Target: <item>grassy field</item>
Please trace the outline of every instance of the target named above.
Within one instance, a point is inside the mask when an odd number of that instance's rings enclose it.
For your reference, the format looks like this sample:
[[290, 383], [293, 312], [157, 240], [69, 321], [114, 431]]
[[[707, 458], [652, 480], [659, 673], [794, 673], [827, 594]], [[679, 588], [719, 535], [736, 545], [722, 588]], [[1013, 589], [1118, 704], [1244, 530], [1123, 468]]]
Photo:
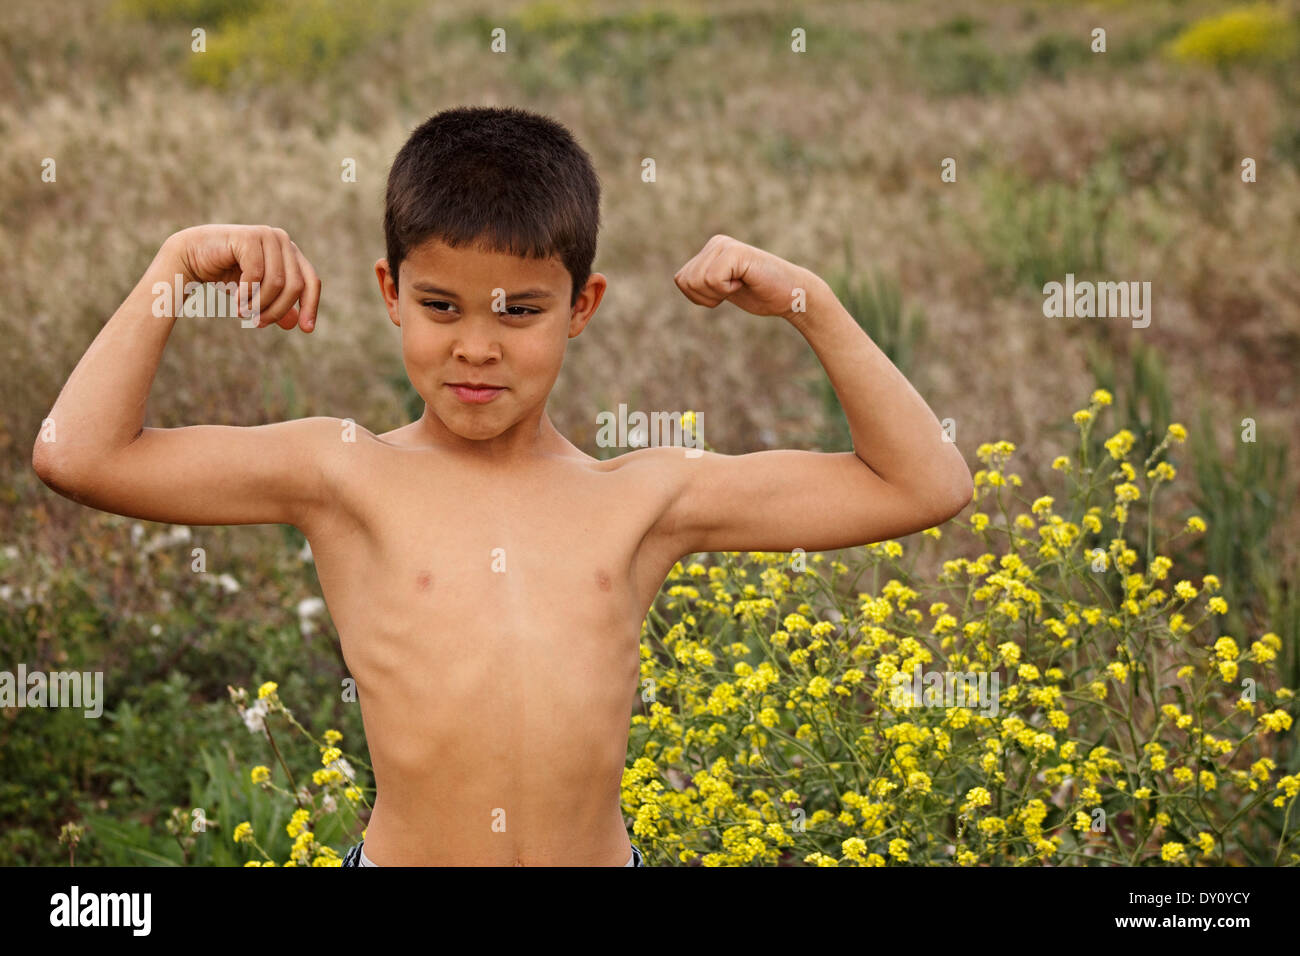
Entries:
[[[376, 2], [221, 0], [18, 1], [0, 6], [0, 279], [8, 300], [0, 321], [0, 605], [0, 665], [95, 661], [126, 678], [110, 688], [103, 738], [92, 740], [74, 715], [0, 711], [0, 864], [65, 859], [54, 837], [67, 820], [92, 823], [79, 857], [98, 862], [199, 859], [163, 831], [170, 809], [213, 802], [218, 771], [253, 759], [249, 741], [231, 735], [226, 687], [277, 679], [283, 696], [319, 701], [310, 717], [361, 741], [360, 719], [335, 699], [341, 662], [328, 620], [304, 639], [296, 606], [320, 592], [296, 532], [283, 528], [195, 529], [239, 591], [188, 574], [186, 545], [140, 546], [160, 529], [98, 514], [52, 494], [30, 470], [30, 450], [42, 420], [81, 354], [170, 232], [199, 222], [265, 222], [287, 228], [325, 280], [319, 326], [310, 337], [179, 322], [153, 387], [149, 425], [252, 424], [313, 415], [351, 417], [378, 434], [420, 414], [371, 271], [383, 252], [382, 199], [389, 161], [413, 125], [454, 104], [516, 104], [564, 121], [592, 154], [603, 183], [603, 230], [595, 267], [611, 280], [599, 313], [570, 349], [548, 409], [558, 429], [594, 456], [597, 413], [618, 408], [697, 410], [714, 449], [847, 448], [847, 433], [815, 357], [792, 328], [727, 307], [707, 314], [678, 294], [671, 275], [717, 231], [762, 247], [822, 274], [955, 433], [973, 468], [978, 442], [1011, 439], [1027, 485], [1041, 484], [1076, 440], [1069, 413], [1098, 385], [1114, 391], [1118, 418], [1149, 449], [1176, 420], [1193, 432], [1179, 465], [1187, 479], [1160, 504], [1172, 521], [1202, 513], [1210, 533], [1176, 555], [1185, 575], [1215, 569], [1234, 609], [1221, 628], [1242, 638], [1276, 630], [1285, 643], [1283, 683], [1300, 684], [1295, 446], [1300, 437], [1300, 78], [1296, 4], [922, 0], [911, 2], [522, 3]], [[1152, 322], [1044, 317], [1042, 286], [1071, 272], [1081, 279], [1151, 282]], [[489, 51], [493, 29], [505, 29], [506, 53]], [[793, 29], [805, 31], [807, 52], [791, 51]], [[656, 181], [642, 181], [644, 158], [655, 159]], [[1095, 28], [1106, 30], [1106, 52], [1093, 52]], [[204, 29], [205, 52], [192, 52], [194, 29]]]

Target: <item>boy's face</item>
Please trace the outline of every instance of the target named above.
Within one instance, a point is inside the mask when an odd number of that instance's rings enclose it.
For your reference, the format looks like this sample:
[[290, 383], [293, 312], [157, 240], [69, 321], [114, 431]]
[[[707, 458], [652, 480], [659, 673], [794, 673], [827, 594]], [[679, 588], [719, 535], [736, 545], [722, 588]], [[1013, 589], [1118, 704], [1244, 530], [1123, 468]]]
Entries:
[[[606, 277], [594, 272], [572, 308], [570, 304], [571, 277], [559, 258], [529, 259], [469, 246], [453, 248], [433, 238], [410, 251], [401, 264], [396, 286], [385, 258], [376, 262], [376, 272], [391, 320], [401, 328], [404, 364], [411, 383], [428, 405], [429, 412], [453, 434], [468, 440], [492, 440], [526, 419], [537, 422], [562, 365], [567, 340], [581, 333], [604, 294]], [[495, 386], [496, 391], [474, 392], [467, 385]]]

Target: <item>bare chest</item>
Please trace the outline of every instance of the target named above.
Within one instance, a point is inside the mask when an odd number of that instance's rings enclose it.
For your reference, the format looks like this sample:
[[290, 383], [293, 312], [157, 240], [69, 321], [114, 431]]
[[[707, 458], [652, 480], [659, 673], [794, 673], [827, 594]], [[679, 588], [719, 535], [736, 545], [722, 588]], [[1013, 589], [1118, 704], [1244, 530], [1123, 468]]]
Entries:
[[322, 589], [351, 666], [371, 656], [384, 672], [414, 660], [453, 662], [457, 655], [493, 651], [510, 652], [516, 661], [551, 658], [561, 650], [578, 660], [599, 657], [617, 645], [624, 653], [635, 647], [640, 623], [673, 559], [646, 549], [647, 530], [653, 521], [656, 503], [611, 473], [559, 466], [512, 480], [492, 480], [419, 461], [397, 461], [355, 477], [366, 484], [353, 520], [338, 522], [327, 539], [311, 542]]

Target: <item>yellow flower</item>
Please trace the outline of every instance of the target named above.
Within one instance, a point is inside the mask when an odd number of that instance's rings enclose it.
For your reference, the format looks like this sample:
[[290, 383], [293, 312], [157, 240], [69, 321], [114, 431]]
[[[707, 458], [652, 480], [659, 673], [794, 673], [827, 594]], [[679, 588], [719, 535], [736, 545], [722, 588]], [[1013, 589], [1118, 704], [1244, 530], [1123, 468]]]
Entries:
[[1092, 394], [1090, 399], [1091, 403], [1103, 406], [1109, 406], [1112, 402], [1112, 396], [1110, 392], [1104, 389], [1097, 389]]
[[270, 774], [270, 769], [262, 764], [253, 768], [250, 773], [251, 782], [255, 784], [260, 784], [269, 780]]
[[233, 842], [238, 843], [252, 843], [253, 832], [251, 825], [247, 820], [238, 824], [235, 828], [233, 834]]
[[327, 729], [324, 733], [323, 738], [327, 745], [332, 745], [337, 743], [342, 740], [343, 735], [339, 731], [332, 729]]
[[1076, 411], [1073, 415], [1073, 420], [1076, 425], [1082, 426], [1088, 424], [1092, 419], [1092, 413], [1086, 409]]
[[1053, 461], [1051, 465], [1053, 470], [1064, 471], [1068, 471], [1070, 467], [1070, 460], [1065, 456], [1057, 456]]
[[264, 683], [259, 687], [258, 694], [258, 699], [264, 699], [272, 695], [278, 690], [278, 683], [268, 681]]
[[1133, 433], [1127, 429], [1122, 429], [1113, 436], [1105, 441], [1104, 445], [1113, 459], [1120, 460], [1131, 450], [1135, 440]]
[[1186, 529], [1191, 532], [1198, 533], [1204, 532], [1207, 526], [1204, 520], [1198, 516], [1192, 516], [1187, 520]]
[[1228, 609], [1227, 601], [1220, 597], [1213, 597], [1208, 602], [1208, 608], [1210, 612], [1222, 615], [1227, 613]]
[[286, 824], [286, 831], [289, 836], [297, 838], [303, 833], [310, 816], [309, 811], [300, 807], [294, 811], [288, 824]]
[[1280, 709], [1261, 715], [1258, 722], [1264, 726], [1264, 732], [1283, 732], [1289, 729], [1292, 723], [1292, 718], [1286, 711]]
[[852, 837], [842, 842], [841, 847], [845, 857], [860, 863], [865, 863], [866, 853], [866, 844], [864, 840], [858, 837]]
[[793, 613], [786, 616], [783, 623], [783, 627], [790, 632], [796, 632], [811, 629], [811, 625], [802, 614]]
[[908, 842], [900, 838], [896, 838], [890, 841], [888, 849], [890, 855], [900, 862], [906, 863], [909, 859], [908, 854]]
[[1161, 850], [1161, 858], [1166, 862], [1177, 862], [1185, 860], [1186, 856], [1184, 844], [1176, 842], [1170, 842], [1162, 845]]
[[1147, 476], [1158, 481], [1163, 481], [1168, 482], [1173, 481], [1176, 476], [1176, 469], [1167, 462], [1160, 462], [1155, 468], [1147, 471]]
[[1175, 423], [1168, 426], [1168, 435], [1176, 442], [1183, 443], [1186, 439], [1188, 434], [1184, 426], [1178, 423]]
[[342, 757], [342, 752], [338, 747], [332, 747], [322, 748], [321, 761], [322, 765], [326, 766], [337, 761]]

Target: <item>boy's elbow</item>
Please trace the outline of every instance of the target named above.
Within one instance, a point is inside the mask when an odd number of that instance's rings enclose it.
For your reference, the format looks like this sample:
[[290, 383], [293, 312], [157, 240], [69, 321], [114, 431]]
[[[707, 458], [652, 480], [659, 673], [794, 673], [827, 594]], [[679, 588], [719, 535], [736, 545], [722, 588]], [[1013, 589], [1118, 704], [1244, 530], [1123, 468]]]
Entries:
[[32, 467], [36, 474], [46, 486], [64, 496], [69, 496], [78, 487], [79, 481], [76, 470], [69, 466], [66, 457], [56, 452], [53, 447], [53, 443], [38, 439], [32, 452]]
[[31, 460], [33, 469], [42, 482], [53, 488], [58, 467], [55, 456], [48, 442], [38, 438], [33, 448]]
[[950, 480], [941, 491], [935, 494], [934, 503], [937, 510], [936, 519], [932, 527], [946, 522], [957, 516], [974, 498], [974, 485], [973, 478], [969, 469], [959, 457]]

